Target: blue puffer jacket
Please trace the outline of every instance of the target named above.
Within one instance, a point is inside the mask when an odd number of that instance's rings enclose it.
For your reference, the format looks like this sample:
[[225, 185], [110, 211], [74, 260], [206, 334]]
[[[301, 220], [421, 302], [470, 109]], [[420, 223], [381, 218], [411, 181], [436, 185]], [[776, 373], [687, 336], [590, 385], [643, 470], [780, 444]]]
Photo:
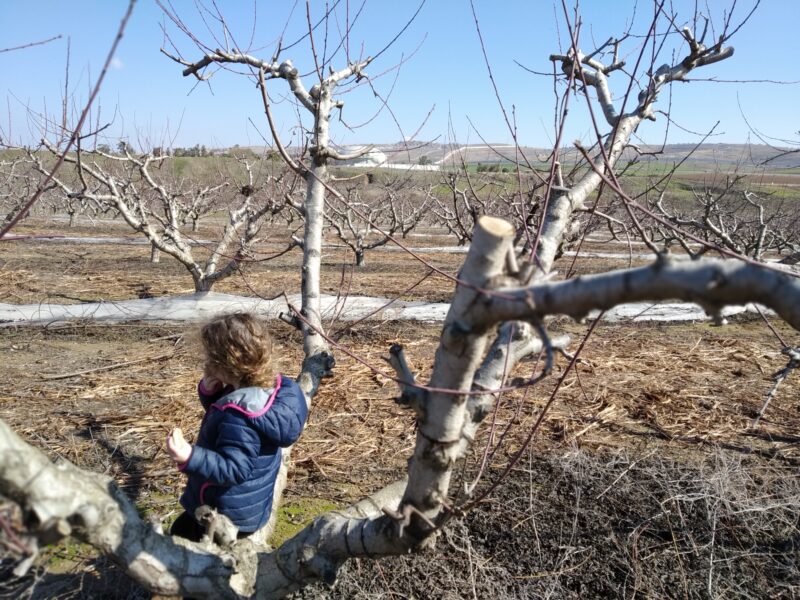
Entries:
[[207, 409], [199, 434], [188, 461], [178, 467], [189, 476], [187, 486], [180, 500], [183, 507], [192, 515], [198, 506], [205, 504], [213, 507], [231, 519], [241, 532], [252, 532], [262, 527], [270, 515], [274, 486], [281, 462], [281, 448], [292, 444], [300, 437], [307, 415], [307, 406], [302, 392], [295, 380], [277, 375], [275, 388], [269, 389], [254, 387], [242, 388], [232, 391], [228, 388], [215, 396], [205, 396], [199, 387], [200, 400]]

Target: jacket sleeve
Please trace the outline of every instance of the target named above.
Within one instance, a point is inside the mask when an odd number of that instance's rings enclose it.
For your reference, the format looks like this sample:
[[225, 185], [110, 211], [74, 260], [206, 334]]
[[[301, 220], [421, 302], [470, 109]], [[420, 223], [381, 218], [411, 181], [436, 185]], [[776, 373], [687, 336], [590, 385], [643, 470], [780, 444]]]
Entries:
[[281, 377], [281, 386], [270, 409], [259, 418], [264, 420], [262, 427], [268, 442], [281, 447], [290, 446], [298, 440], [303, 430], [308, 413], [308, 407], [302, 391], [297, 383], [289, 377]]
[[185, 473], [196, 474], [214, 485], [231, 485], [240, 483], [249, 478], [260, 450], [260, 435], [241, 418], [234, 414], [226, 413], [219, 425], [213, 450], [195, 445], [183, 470]]

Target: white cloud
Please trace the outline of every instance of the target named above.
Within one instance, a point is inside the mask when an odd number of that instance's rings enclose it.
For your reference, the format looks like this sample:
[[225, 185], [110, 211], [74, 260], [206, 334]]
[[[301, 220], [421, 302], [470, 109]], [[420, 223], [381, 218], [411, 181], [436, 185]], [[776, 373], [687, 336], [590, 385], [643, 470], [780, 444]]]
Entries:
[[110, 67], [115, 70], [121, 70], [124, 66], [123, 62], [118, 58], [114, 57], [110, 63]]

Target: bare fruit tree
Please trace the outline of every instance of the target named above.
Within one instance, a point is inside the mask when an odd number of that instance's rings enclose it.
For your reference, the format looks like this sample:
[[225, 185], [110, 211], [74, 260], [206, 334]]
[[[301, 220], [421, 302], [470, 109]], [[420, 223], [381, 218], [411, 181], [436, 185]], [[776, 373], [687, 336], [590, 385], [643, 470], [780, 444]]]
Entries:
[[21, 153], [9, 153], [5, 156], [0, 157], [0, 209], [3, 213], [3, 222], [8, 222], [20, 209], [31, 195], [39, 181], [31, 176], [28, 165]]
[[[114, 207], [131, 228], [145, 236], [152, 246], [153, 261], [157, 262], [158, 252], [163, 252], [177, 259], [191, 274], [196, 292], [210, 291], [214, 284], [237, 271], [257, 240], [262, 224], [284, 208], [283, 172], [265, 175], [263, 181], [255, 182], [251, 164], [244, 162], [247, 182], [233, 192], [232, 197], [224, 199], [228, 181], [206, 185], [165, 176], [161, 167], [173, 159], [166, 155], [136, 154], [126, 145], [121, 156], [96, 151], [69, 153], [64, 160], [74, 168], [73, 177], [53, 176], [52, 179], [68, 199], [91, 203], [98, 207]], [[227, 220], [218, 239], [211, 243], [205, 259], [200, 258], [191, 232], [186, 232], [186, 226], [190, 221], [194, 232], [197, 219], [215, 208], [227, 211]], [[50, 174], [49, 165], [42, 160], [41, 152], [29, 151], [28, 155], [36, 170], [45, 176]], [[43, 146], [55, 155], [57, 148], [45, 139]]]
[[[199, 61], [190, 62], [178, 57], [172, 58], [185, 66], [184, 76], [194, 76], [202, 80], [204, 70], [213, 65], [244, 65], [252, 69], [261, 92], [264, 108], [276, 146], [281, 156], [289, 167], [306, 181], [306, 196], [301, 208], [304, 219], [302, 299], [302, 310], [304, 318], [304, 347], [310, 369], [304, 372], [309, 376], [302, 378], [301, 384], [307, 393], [313, 394], [321, 377], [329, 373], [332, 363], [328, 343], [317, 332], [322, 330], [320, 302], [320, 273], [321, 249], [324, 226], [324, 198], [329, 185], [329, 160], [352, 160], [366, 153], [368, 149], [349, 155], [339, 153], [332, 144], [330, 138], [330, 122], [333, 111], [342, 107], [343, 103], [335, 98], [336, 88], [341, 84], [362, 79], [364, 70], [372, 60], [368, 57], [354, 62], [323, 77], [309, 89], [291, 60], [263, 60], [238, 51], [217, 50], [206, 53]], [[313, 118], [307, 163], [292, 157], [282, 143], [272, 117], [266, 81], [285, 80], [301, 111], [307, 111]]]
[[442, 194], [434, 196], [431, 209], [433, 223], [446, 229], [450, 235], [454, 236], [459, 247], [470, 243], [475, 226], [479, 217], [487, 214], [497, 215], [512, 204], [505, 201], [492, 191], [492, 183], [481, 176], [473, 177], [466, 173], [463, 178], [456, 172], [444, 174], [442, 183], [450, 192], [446, 195]]
[[[492, 215], [478, 218], [469, 251], [459, 275], [428, 384], [418, 384], [401, 348], [392, 348], [390, 359], [402, 392], [401, 401], [416, 413], [416, 442], [406, 477], [349, 508], [322, 515], [279, 548], [269, 551], [244, 540], [224, 549], [209, 541], [197, 544], [163, 536], [139, 516], [133, 503], [104, 475], [82, 471], [66, 463], [57, 465], [0, 424], [0, 492], [22, 505], [30, 537], [49, 542], [71, 534], [110, 555], [137, 581], [156, 593], [209, 598], [279, 598], [316, 580], [334, 581], [339, 567], [349, 558], [403, 554], [433, 545], [437, 532], [478, 500], [469, 491], [451, 490], [451, 478], [516, 363], [529, 354], [542, 350], [546, 357], [543, 377], [552, 365], [554, 347], [564, 343], [547, 334], [546, 317], [563, 314], [578, 319], [624, 302], [678, 298], [697, 302], [713, 313], [730, 303], [759, 302], [771, 308], [795, 328], [800, 330], [800, 282], [780, 272], [742, 261], [705, 260], [674, 262], [664, 255], [649, 266], [560, 281], [550, 279], [554, 260], [572, 225], [602, 180], [614, 184], [614, 166], [636, 129], [655, 114], [654, 106], [664, 88], [696, 69], [731, 57], [728, 35], [738, 29], [728, 21], [713, 44], [705, 47], [702, 34], [688, 28], [681, 30], [683, 55], [673, 64], [648, 64], [624, 71], [616, 53], [617, 40], [588, 54], [581, 52], [576, 28], [570, 27], [569, 51], [551, 58], [562, 68], [570, 89], [578, 85], [595, 91], [607, 128], [583, 175], [563, 187], [550, 180], [540, 230], [534, 237], [535, 262], [520, 264], [514, 246], [516, 226]], [[354, 61], [322, 78], [308, 91], [291, 60], [262, 60], [237, 51], [213, 50], [195, 62], [184, 61], [186, 74], [203, 77], [203, 69], [214, 64], [252, 66], [269, 116], [266, 81], [283, 79], [303, 109], [313, 114], [310, 162], [301, 162], [278, 143], [282, 157], [306, 182], [302, 312], [296, 316], [303, 328], [305, 357], [300, 380], [309, 402], [333, 365], [319, 315], [319, 278], [325, 192], [329, 192], [327, 160], [337, 158], [329, 143], [329, 123], [337, 84], [350, 78], [363, 78], [370, 59]], [[627, 73], [637, 82], [638, 98], [625, 110], [613, 101], [606, 79]], [[662, 13], [660, 4], [640, 50], [649, 52], [657, 21], [673, 27], [675, 16]], [[610, 63], [602, 62], [603, 47], [612, 51]]]
[[[670, 203], [665, 192], [660, 191], [651, 208], [665, 220], [653, 224], [654, 240], [660, 239], [667, 243], [679, 243], [690, 256], [714, 246], [724, 248], [734, 253], [761, 261], [765, 259], [767, 253], [795, 255], [800, 251], [800, 214], [793, 202], [771, 197], [767, 194], [749, 189], [747, 185], [741, 182], [742, 177], [729, 176], [724, 183], [715, 186], [713, 182], [699, 189], [691, 189], [692, 201], [688, 203]], [[700, 247], [686, 237], [685, 232], [689, 232], [708, 244]]]
[[349, 186], [341, 195], [334, 195], [327, 200], [326, 220], [338, 239], [354, 252], [356, 266], [365, 266], [365, 252], [389, 244], [393, 237], [398, 235], [404, 238], [414, 229], [427, 214], [429, 209], [430, 189], [425, 192], [410, 189], [403, 180], [397, 180], [383, 185], [377, 191], [372, 187], [365, 189], [358, 185]]

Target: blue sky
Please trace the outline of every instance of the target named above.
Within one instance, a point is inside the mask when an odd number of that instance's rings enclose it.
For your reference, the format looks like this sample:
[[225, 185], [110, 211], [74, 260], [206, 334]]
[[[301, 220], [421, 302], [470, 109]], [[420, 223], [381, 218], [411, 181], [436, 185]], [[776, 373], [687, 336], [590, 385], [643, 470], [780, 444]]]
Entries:
[[[389, 98], [390, 109], [371, 119], [381, 104], [368, 86], [344, 94], [343, 122], [333, 120], [333, 139], [340, 143], [393, 142], [416, 133], [419, 140], [508, 143], [511, 139], [488, 77], [469, 0], [429, 0], [411, 26], [368, 70], [380, 95]], [[166, 43], [161, 28], [164, 24], [173, 42], [187, 58], [198, 59], [202, 53], [168, 21], [153, 0], [140, 0], [101, 92], [99, 122], [114, 121], [105, 132], [108, 142], [124, 136], [137, 145], [262, 145], [265, 126], [259, 95], [249, 79], [224, 70], [215, 74], [209, 86], [181, 76], [181, 68], [158, 51]], [[60, 34], [65, 37], [52, 43], [0, 55], [0, 131], [14, 142], [32, 143], [37, 136], [27, 112], [58, 111], [64, 83], [67, 36], [71, 42], [70, 89], [82, 102], [100, 69], [127, 3], [120, 0], [33, 0], [26, 2], [0, 0], [0, 49]], [[560, 0], [475, 0], [475, 7], [495, 80], [509, 112], [513, 111], [521, 143], [546, 147], [553, 140], [553, 80], [526, 72], [515, 61], [533, 70], [551, 72], [548, 55], [565, 47], [566, 33]], [[670, 142], [695, 142], [719, 120], [715, 142], [745, 142], [750, 134], [743, 112], [752, 125], [769, 136], [797, 139], [800, 84], [696, 82], [674, 85], [671, 110], [676, 126], [670, 127]], [[743, 80], [800, 80], [796, 57], [800, 52], [800, 0], [764, 0], [752, 19], [731, 41], [737, 52], [731, 59], [695, 72], [695, 77]], [[261, 2], [218, 0], [237, 44], [266, 59], [285, 25], [285, 40], [293, 40], [307, 30], [305, 1], [288, 0]], [[644, 33], [652, 10], [651, 0], [584, 0], [580, 7], [583, 23], [580, 47], [589, 52], [593, 42], [621, 32], [632, 21], [634, 33]], [[351, 33], [350, 55], [374, 54], [396, 35], [419, 5], [416, 1], [368, 0]], [[291, 102], [282, 102], [287, 86], [275, 80], [270, 87], [284, 140], [298, 139], [300, 132]], [[173, 5], [197, 37], [214, 47], [209, 14], [203, 22], [194, 2], [173, 0]], [[573, 101], [565, 141], [592, 138], [583, 104]], [[303, 73], [314, 69], [306, 44], [300, 44], [281, 55], [294, 60]], [[663, 139], [665, 119], [660, 114], [658, 123], [645, 123], [638, 133], [644, 142], [658, 143]], [[361, 0], [339, 0], [336, 15], [340, 27], [361, 8]], [[689, 0], [671, 0], [681, 25], [689, 20], [695, 3]], [[717, 26], [729, 1], [707, 0]], [[734, 21], [747, 13], [754, 0], [738, 0]], [[621, 52], [633, 61], [637, 57], [636, 39], [630, 39]], [[326, 3], [311, 0], [312, 20], [320, 16]], [[329, 47], [339, 40], [339, 29], [332, 23], [328, 33]], [[619, 72], [611, 78], [621, 93], [626, 82]], [[314, 35], [318, 50], [324, 45], [324, 29]], [[341, 68], [345, 58], [340, 51], [332, 63]], [[669, 42], [659, 64], [671, 59]], [[667, 109], [669, 98], [664, 94], [659, 107]]]

